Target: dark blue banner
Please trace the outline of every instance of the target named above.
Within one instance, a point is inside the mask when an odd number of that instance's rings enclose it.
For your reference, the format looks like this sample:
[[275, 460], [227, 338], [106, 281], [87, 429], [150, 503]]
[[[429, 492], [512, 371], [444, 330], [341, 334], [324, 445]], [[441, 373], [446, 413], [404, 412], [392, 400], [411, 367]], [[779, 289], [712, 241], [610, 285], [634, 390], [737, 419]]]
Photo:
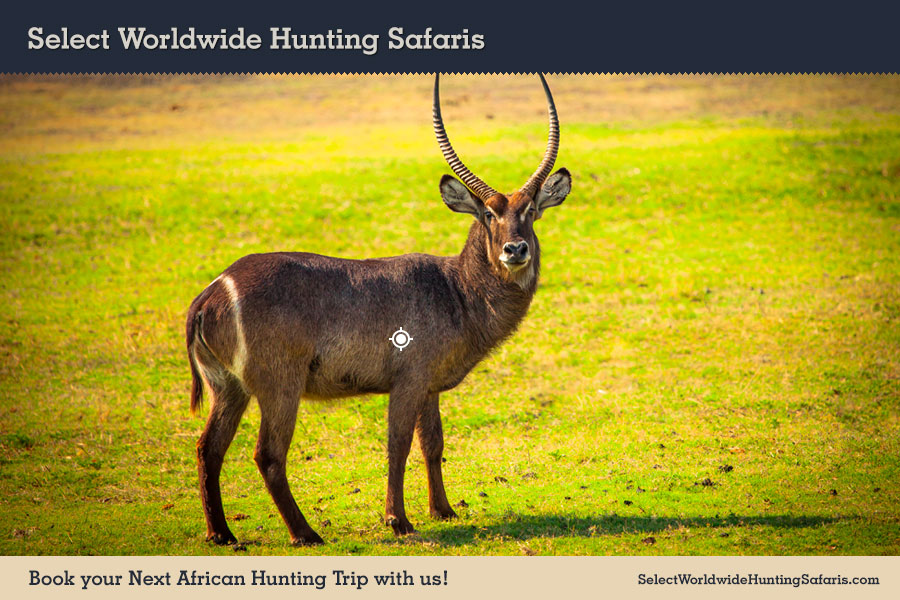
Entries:
[[7, 8], [0, 30], [0, 72], [535, 72], [898, 72], [900, 66], [894, 9], [859, 2], [836, 10], [823, 4], [807, 7], [784, 3], [710, 4], [699, 7], [675, 3], [614, 5], [552, 2], [539, 5], [461, 2], [424, 4], [368, 3], [360, 7], [345, 3], [245, 4], [237, 9], [183, 4], [123, 5], [45, 2]]

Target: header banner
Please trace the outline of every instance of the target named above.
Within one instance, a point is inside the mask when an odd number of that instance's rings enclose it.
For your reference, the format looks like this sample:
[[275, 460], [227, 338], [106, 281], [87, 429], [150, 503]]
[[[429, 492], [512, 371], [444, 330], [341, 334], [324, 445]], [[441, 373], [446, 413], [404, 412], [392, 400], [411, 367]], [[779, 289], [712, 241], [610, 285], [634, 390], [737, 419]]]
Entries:
[[272, 7], [260, 2], [235, 10], [191, 4], [154, 4], [153, 9], [139, 5], [44, 2], [14, 7], [0, 26], [0, 71], [7, 73], [88, 72], [319, 72], [649, 72], [895, 72], [900, 69], [893, 20], [884, 7], [854, 5], [854, 12], [835, 13], [817, 5], [814, 10], [795, 5], [774, 4], [688, 6], [680, 3], [612, 5], [584, 3], [545, 3], [539, 7], [462, 2], [445, 5], [363, 5], [305, 3]]

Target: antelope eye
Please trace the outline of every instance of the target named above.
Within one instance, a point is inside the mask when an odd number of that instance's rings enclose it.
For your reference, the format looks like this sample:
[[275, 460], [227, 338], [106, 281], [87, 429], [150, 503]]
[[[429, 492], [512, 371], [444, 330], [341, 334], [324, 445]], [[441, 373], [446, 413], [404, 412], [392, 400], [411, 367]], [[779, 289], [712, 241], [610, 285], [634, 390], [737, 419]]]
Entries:
[[485, 221], [489, 223], [490, 222], [495, 218], [493, 214], [489, 211], [485, 211]]

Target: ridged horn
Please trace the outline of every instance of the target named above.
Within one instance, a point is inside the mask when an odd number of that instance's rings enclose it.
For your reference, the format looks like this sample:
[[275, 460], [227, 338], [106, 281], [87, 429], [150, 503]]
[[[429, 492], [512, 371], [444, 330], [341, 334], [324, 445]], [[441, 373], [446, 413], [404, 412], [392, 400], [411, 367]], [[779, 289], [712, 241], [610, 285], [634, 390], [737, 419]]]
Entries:
[[462, 162], [452, 148], [443, 124], [440, 107], [439, 84], [439, 73], [436, 73], [434, 87], [433, 114], [433, 125], [436, 138], [445, 159], [453, 171], [474, 194], [483, 201], [498, 193], [472, 173]]
[[538, 168], [521, 189], [522, 193], [532, 196], [550, 173], [556, 160], [559, 147], [559, 121], [554, 101], [548, 85], [543, 75], [538, 73], [548, 102], [549, 126], [548, 142], [544, 157]]

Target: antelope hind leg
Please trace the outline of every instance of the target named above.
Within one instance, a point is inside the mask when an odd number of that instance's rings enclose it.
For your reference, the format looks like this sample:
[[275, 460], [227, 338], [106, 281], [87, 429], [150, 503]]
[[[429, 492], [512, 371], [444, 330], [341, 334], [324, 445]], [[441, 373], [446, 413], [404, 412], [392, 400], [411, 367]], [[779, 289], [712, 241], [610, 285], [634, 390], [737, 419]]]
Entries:
[[227, 377], [222, 384], [213, 386], [210, 412], [206, 427], [197, 444], [198, 466], [201, 500], [207, 524], [207, 540], [220, 545], [232, 544], [237, 541], [227, 525], [223, 507], [220, 486], [220, 474], [225, 454], [233, 439], [240, 420], [249, 400], [249, 396], [238, 381], [231, 377]]
[[316, 545], [324, 543], [323, 539], [311, 528], [298, 506], [291, 492], [286, 475], [286, 460], [295, 425], [300, 395], [299, 389], [271, 395], [258, 395], [261, 414], [261, 423], [259, 437], [254, 457], [265, 482], [266, 486], [290, 532], [292, 545]]

